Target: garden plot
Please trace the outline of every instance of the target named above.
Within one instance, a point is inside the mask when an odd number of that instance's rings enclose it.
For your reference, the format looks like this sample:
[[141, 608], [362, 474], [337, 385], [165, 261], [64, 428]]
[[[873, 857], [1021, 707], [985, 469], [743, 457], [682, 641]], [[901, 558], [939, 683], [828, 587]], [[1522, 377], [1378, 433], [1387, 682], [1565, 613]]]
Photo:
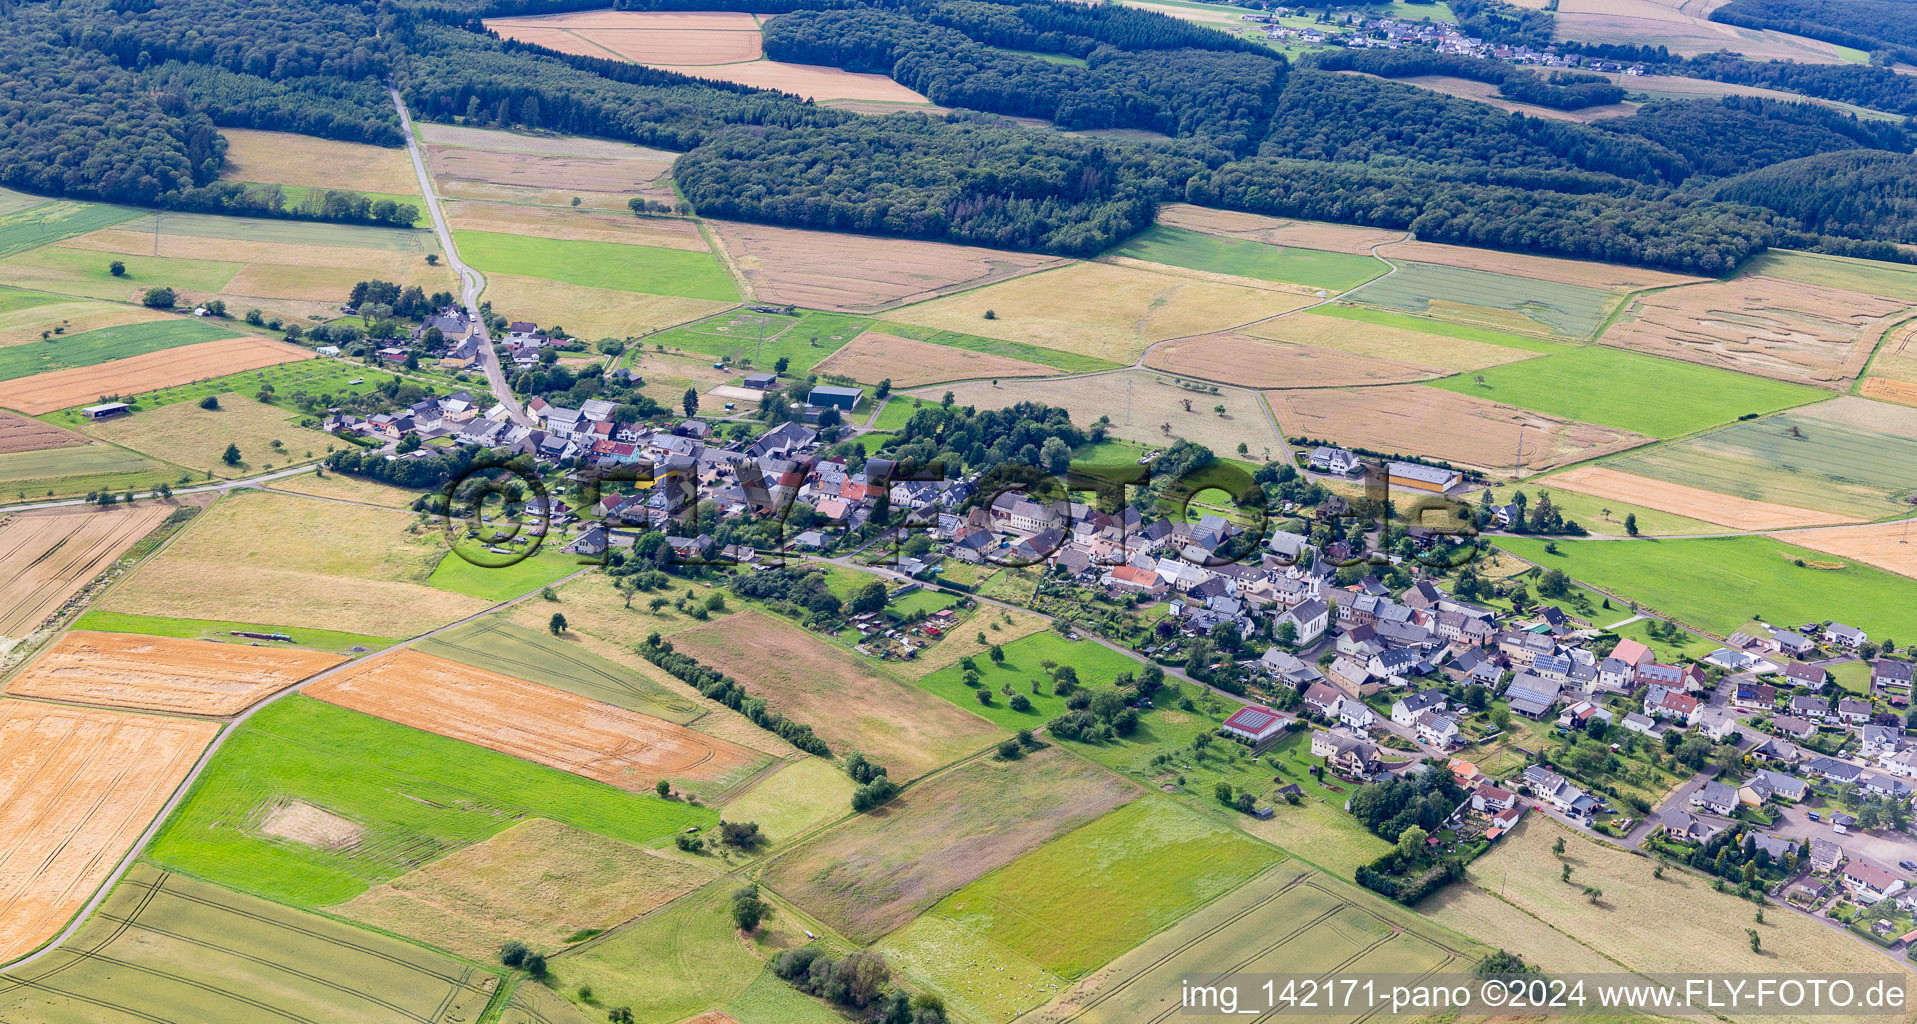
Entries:
[[1746, 276], [1726, 281], [1698, 284], [1635, 296], [1600, 340], [1604, 344], [1797, 382], [1832, 386], [1859, 376], [1883, 332], [1907, 314], [1908, 302], [1843, 289], [1764, 276]]
[[1627, 431], [1565, 419], [1422, 385], [1406, 385], [1376, 388], [1278, 391], [1267, 394], [1287, 435], [1331, 440], [1383, 452], [1418, 455], [1501, 473], [1511, 472], [1519, 457], [1521, 440], [1523, 468], [1538, 470], [1625, 450], [1648, 442], [1651, 438]]
[[12, 961], [55, 936], [104, 881], [125, 850], [156, 815], [219, 728], [216, 723], [0, 699], [0, 749], [8, 753], [0, 775], [0, 962]]
[[709, 226], [757, 301], [850, 312], [870, 312], [931, 298], [950, 291], [982, 286], [1031, 272], [1065, 265], [1070, 261], [1053, 257], [937, 242], [795, 229], [739, 222], [713, 221]]
[[203, 715], [230, 715], [243, 710], [269, 695], [345, 660], [344, 656], [289, 648], [259, 647], [119, 633], [76, 631], [66, 634], [5, 687], [13, 695], [77, 703]]
[[372, 658], [309, 687], [308, 696], [573, 773], [633, 791], [648, 791], [661, 779], [708, 793], [720, 792], [746, 779], [767, 763], [763, 755], [670, 723], [562, 691], [411, 650], [404, 650]]

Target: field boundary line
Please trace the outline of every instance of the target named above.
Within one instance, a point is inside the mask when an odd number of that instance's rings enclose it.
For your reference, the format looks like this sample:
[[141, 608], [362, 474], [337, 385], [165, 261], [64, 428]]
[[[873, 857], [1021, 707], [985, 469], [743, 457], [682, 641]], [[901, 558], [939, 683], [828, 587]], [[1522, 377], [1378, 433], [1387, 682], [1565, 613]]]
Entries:
[[29, 965], [58, 949], [88, 920], [96, 913], [112, 890], [138, 860], [198, 781], [226, 741], [243, 725], [261, 710], [302, 691], [310, 685], [344, 671], [369, 659], [414, 646], [421, 640], [479, 619], [537, 596], [548, 586], [557, 586], [594, 571], [598, 566], [586, 566], [569, 575], [455, 621], [403, 640], [384, 650], [368, 653], [312, 675], [264, 699], [234, 716], [208, 743], [192, 767], [121, 859], [64, 929], [46, 942], [24, 956], [0, 965], [0, 976]]

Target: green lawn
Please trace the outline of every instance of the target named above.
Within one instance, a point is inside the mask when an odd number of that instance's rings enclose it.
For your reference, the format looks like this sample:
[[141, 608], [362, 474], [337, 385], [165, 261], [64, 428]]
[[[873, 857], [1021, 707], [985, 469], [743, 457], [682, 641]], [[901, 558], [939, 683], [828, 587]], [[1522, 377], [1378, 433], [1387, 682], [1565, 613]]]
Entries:
[[913, 414], [921, 407], [936, 406], [937, 402], [917, 398], [895, 395], [890, 398], [873, 423], [873, 430], [896, 432], [903, 429], [910, 420]]
[[[1656, 652], [1659, 660], [1669, 663], [1685, 657], [1702, 658], [1720, 645], [1684, 631], [1676, 641], [1652, 637], [1649, 631], [1650, 620], [1639, 620], [1620, 627], [1612, 631], [1621, 637], [1638, 641]], [[1629, 617], [1631, 613], [1628, 607], [1614, 601], [1615, 617], [1610, 617], [1608, 621], [1597, 623], [1601, 627], [1605, 627]]]
[[[448, 552], [425, 582], [431, 586], [494, 602], [503, 602], [535, 591], [587, 566], [577, 557], [563, 553], [550, 540], [535, 554], [509, 565], [494, 567], [475, 564], [456, 552]], [[483, 560], [495, 556], [481, 549], [474, 549], [475, 557]], [[475, 542], [461, 541], [469, 546]]]
[[[655, 844], [689, 826], [711, 825], [718, 817], [711, 809], [626, 792], [599, 782], [297, 695], [266, 706], [228, 739], [148, 850], [154, 861], [196, 876], [293, 905], [322, 906], [341, 902], [461, 846], [487, 839], [520, 818], [534, 814], [634, 844]], [[321, 848], [262, 834], [259, 829], [270, 807], [290, 800], [301, 800], [357, 824], [364, 830], [351, 847]]]
[[118, 326], [40, 341], [0, 347], [0, 380], [9, 380], [45, 372], [87, 366], [195, 343], [237, 337], [237, 333], [203, 320], [181, 318]]
[[[873, 325], [872, 318], [807, 310], [795, 316], [729, 311], [693, 323], [676, 327], [645, 337], [644, 344], [648, 349], [685, 352], [728, 362], [770, 368], [782, 357], [788, 360], [788, 375], [803, 375], [849, 341]], [[639, 372], [645, 373], [644, 362], [639, 363]]]
[[346, 654], [356, 648], [375, 650], [397, 644], [399, 639], [342, 632], [267, 624], [166, 617], [96, 610], [89, 610], [74, 624], [74, 628], [92, 630], [194, 639], [208, 638], [237, 643], [251, 643], [245, 639], [230, 636], [231, 631], [284, 633], [293, 637], [295, 646]]
[[1661, 438], [1683, 435], [1732, 421], [1747, 414], [1762, 414], [1827, 398], [1827, 391], [1695, 364], [1593, 345], [1432, 381], [1430, 386], [1573, 419], [1620, 428]]
[[455, 231], [455, 243], [463, 259], [482, 271], [538, 277], [582, 286], [715, 301], [737, 301], [741, 297], [720, 262], [711, 254], [664, 248], [595, 241], [569, 241], [482, 231]]
[[1197, 270], [1344, 292], [1377, 277], [1390, 269], [1382, 262], [1368, 256], [1284, 246], [1218, 236], [1165, 225], [1154, 225], [1112, 251], [1114, 255]]
[[[929, 674], [917, 682], [919, 686], [963, 708], [975, 712], [1000, 725], [1013, 729], [1037, 729], [1066, 711], [1065, 698], [1054, 695], [1051, 673], [1041, 664], [1046, 661], [1074, 667], [1083, 686], [1108, 686], [1121, 672], [1135, 672], [1142, 667], [1138, 661], [1091, 641], [1069, 641], [1049, 629], [1003, 645], [1004, 662], [996, 664], [983, 654], [973, 659], [980, 676], [980, 688], [967, 687], [963, 681], [964, 671], [957, 663]], [[1032, 706], [1029, 711], [1017, 712], [1008, 706], [1009, 697], [1001, 691], [1006, 686], [1027, 697]], [[978, 704], [978, 689], [990, 690], [994, 700], [990, 706]], [[1038, 682], [1036, 693], [1031, 683]]]
[[1541, 353], [1557, 353], [1566, 351], [1565, 345], [1482, 328], [1431, 320], [1370, 307], [1334, 304], [1316, 307], [1309, 311], [1310, 315], [1332, 317], [1353, 322], [1378, 325]]
[[[1634, 516], [1640, 535], [1656, 537], [1723, 533], [1725, 527], [1679, 515], [1606, 498], [1600, 498], [1554, 486], [1550, 476], [1527, 479], [1517, 487], [1505, 486], [1492, 488], [1495, 500], [1505, 500], [1518, 491], [1523, 491], [1533, 506], [1541, 495], [1546, 494], [1566, 515], [1592, 533], [1616, 536], [1626, 536], [1625, 520], [1627, 516]], [[1472, 505], [1480, 504], [1480, 492], [1474, 491], [1463, 496], [1463, 500]]]
[[[1649, 607], [1716, 636], [1726, 636], [1751, 618], [1792, 625], [1806, 621], [1836, 618], [1880, 637], [1917, 637], [1917, 606], [1911, 602], [1911, 580], [1853, 562], [1834, 570], [1809, 567], [1816, 562], [1832, 562], [1834, 557], [1758, 536], [1728, 538], [1619, 541], [1555, 541], [1559, 554], [1545, 554], [1542, 539], [1502, 537], [1496, 543], [1516, 554]], [[1795, 566], [1793, 559], [1804, 559], [1806, 567]]]
[[0, 454], [0, 500], [24, 500], [32, 498], [78, 494], [99, 489], [144, 491], [160, 483], [174, 481], [183, 473], [179, 469], [119, 447], [95, 443], [91, 445]]
[[1868, 695], [1870, 691], [1871, 668], [1868, 662], [1860, 661], [1851, 661], [1827, 666], [1839, 687], [1846, 692], [1859, 695]]
[[1220, 897], [1283, 856], [1275, 849], [1212, 822], [1162, 797], [1145, 797], [1049, 843], [949, 895], [928, 913], [957, 923], [1065, 978], [1079, 978], [1210, 900]]

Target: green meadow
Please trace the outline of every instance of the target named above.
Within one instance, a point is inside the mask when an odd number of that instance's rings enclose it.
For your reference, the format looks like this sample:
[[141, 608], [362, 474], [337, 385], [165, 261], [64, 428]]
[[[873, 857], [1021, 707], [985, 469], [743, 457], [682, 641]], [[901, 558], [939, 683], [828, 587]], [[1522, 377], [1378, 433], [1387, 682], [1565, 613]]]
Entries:
[[1080, 978], [1204, 904], [1228, 892], [1284, 856], [1277, 850], [1196, 814], [1163, 797], [1150, 796], [1134, 802], [1034, 850], [949, 895], [929, 912], [1003, 946], [1062, 978]]
[[8, 256], [64, 239], [110, 226], [138, 215], [139, 211], [124, 207], [62, 200], [43, 200], [6, 190], [7, 208], [0, 211], [0, 256]]
[[[187, 291], [220, 292], [247, 264], [235, 262], [121, 254], [52, 246], [14, 254], [0, 261], [0, 275], [14, 284], [65, 294], [127, 302], [146, 288], [163, 286]], [[124, 274], [115, 277], [109, 270], [112, 262], [124, 264]]]
[[717, 258], [712, 254], [645, 246], [593, 241], [572, 241], [481, 231], [456, 231], [454, 240], [463, 259], [482, 271], [523, 275], [565, 282], [581, 286], [705, 300], [738, 301], [739, 294]]
[[[976, 689], [963, 683], [964, 669], [955, 663], [919, 679], [918, 686], [1009, 729], [1037, 729], [1066, 711], [1066, 698], [1055, 695], [1051, 671], [1044, 663], [1073, 666], [1083, 687], [1107, 687], [1122, 672], [1135, 672], [1142, 666], [1134, 659], [1091, 641], [1070, 641], [1048, 630], [1002, 645], [1003, 661], [996, 663], [983, 653], [973, 659], [981, 681]], [[1020, 712], [1009, 707], [1010, 696], [1003, 691], [1008, 688], [1030, 700], [1031, 709]], [[981, 705], [976, 696], [981, 689], [992, 695], [991, 705]]]
[[1762, 414], [1827, 398], [1828, 391], [1613, 348], [1590, 346], [1491, 367], [1430, 382], [1430, 386], [1576, 420], [1610, 426], [1660, 438], [1679, 436], [1726, 423], [1745, 415]]
[[40, 373], [87, 366], [195, 343], [237, 337], [237, 333], [203, 320], [181, 318], [117, 326], [47, 340], [0, 347], [0, 380], [9, 380]]
[[182, 474], [181, 470], [126, 449], [104, 444], [92, 444], [22, 452], [0, 454], [0, 500], [77, 494], [104, 488], [115, 490], [145, 490], [163, 482], [173, 482]]
[[1021, 343], [920, 326], [881, 321], [873, 324], [872, 329], [878, 332], [978, 352], [1008, 357], [1054, 367], [1064, 372], [1077, 373], [1118, 368], [1119, 364], [1092, 357]]
[[630, 668], [588, 652], [577, 639], [507, 623], [496, 614], [422, 640], [415, 648], [422, 652], [498, 672], [681, 724], [691, 721], [706, 713], [706, 709], [689, 697], [677, 693]]
[[1385, 273], [1390, 267], [1368, 256], [1284, 246], [1212, 235], [1165, 225], [1154, 225], [1111, 252], [1115, 255], [1196, 270], [1336, 291], [1350, 290]]
[[1406, 261], [1391, 275], [1379, 278], [1347, 296], [1352, 301], [1484, 327], [1558, 337], [1585, 338], [1594, 335], [1618, 299], [1608, 291], [1483, 271]]
[[1348, 305], [1340, 303], [1313, 307], [1306, 314], [1387, 327], [1541, 353], [1559, 353], [1567, 350], [1563, 344], [1478, 327], [1446, 322], [1365, 306]]
[[[526, 816], [536, 815], [634, 844], [653, 845], [688, 827], [713, 825], [718, 815], [711, 809], [627, 792], [602, 783], [297, 695], [272, 703], [251, 718], [228, 739], [149, 848], [149, 856], [161, 865], [299, 907], [340, 903], [457, 848], [486, 839]], [[309, 845], [261, 831], [270, 810], [300, 800], [360, 828], [356, 843], [335, 847]]]
[[729, 362], [742, 362], [770, 370], [780, 358], [788, 359], [788, 375], [802, 375], [875, 323], [870, 317], [805, 310], [793, 316], [730, 311], [647, 336], [644, 341], [650, 348], [691, 353]]
[[[1724, 637], [1752, 618], [1787, 625], [1835, 618], [1867, 631], [1876, 639], [1917, 637], [1917, 605], [1912, 604], [1910, 579], [1762, 536], [1743, 537], [1621, 541], [1554, 541], [1558, 554], [1545, 553], [1543, 539], [1498, 537], [1497, 545], [1545, 567], [1561, 569], [1572, 578], [1636, 602], [1713, 635]], [[1815, 564], [1842, 561], [1843, 569], [1816, 569]], [[1630, 613], [1620, 608], [1619, 619]]]
[[[428, 585], [497, 603], [513, 599], [547, 586], [588, 566], [579, 557], [560, 552], [558, 544], [547, 542], [537, 553], [508, 565], [496, 567], [476, 564], [455, 551], [449, 551], [426, 580]], [[461, 540], [477, 559], [501, 558], [477, 546], [477, 541]]]

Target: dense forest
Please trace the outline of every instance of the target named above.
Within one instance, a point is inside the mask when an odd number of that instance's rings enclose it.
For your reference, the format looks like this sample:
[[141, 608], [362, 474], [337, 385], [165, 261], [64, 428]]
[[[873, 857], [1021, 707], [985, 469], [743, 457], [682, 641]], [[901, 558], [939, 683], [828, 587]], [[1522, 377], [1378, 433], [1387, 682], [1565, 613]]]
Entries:
[[1876, 237], [1917, 244], [1917, 155], [1852, 150], [1779, 163], [1717, 184], [1710, 193], [1714, 199], [1764, 207], [1803, 224], [1809, 230], [1861, 238]]
[[1887, 50], [1904, 62], [1917, 62], [1917, 0], [1732, 0], [1709, 15], [1713, 21], [1750, 28], [1774, 29], [1866, 50]]
[[1328, 71], [1355, 71], [1387, 78], [1404, 78], [1427, 75], [1445, 75], [1496, 85], [1501, 95], [1516, 101], [1565, 110], [1580, 110], [1588, 107], [1618, 103], [1624, 99], [1627, 91], [1601, 76], [1556, 70], [1547, 75], [1501, 61], [1420, 49], [1359, 49], [1333, 48], [1310, 58], [1311, 66]]
[[[496, 38], [479, 16], [600, 8], [594, 0], [259, 0], [235, 18], [233, 0], [66, 0], [8, 6], [9, 32], [0, 37], [0, 183], [30, 191], [171, 208], [406, 224], [418, 211], [338, 192], [290, 204], [279, 189], [222, 182], [223, 126], [277, 129], [390, 145], [401, 141], [384, 85], [388, 75], [422, 119], [594, 135], [681, 151], [674, 178], [702, 214], [1077, 255], [1096, 254], [1150, 224], [1158, 203], [1181, 200], [1268, 213], [1407, 228], [1434, 240], [1718, 273], [1772, 243], [1907, 260], [1884, 241], [1911, 235], [1910, 129], [1800, 104], [1753, 100], [1661, 102], [1592, 125], [1527, 116], [1387, 80], [1433, 72], [1476, 79], [1524, 102], [1573, 109], [1616, 101], [1619, 87], [1591, 75], [1533, 70], [1428, 52], [1326, 52], [1297, 67], [1255, 41], [1134, 7], [1041, 0], [620, 0], [621, 9], [779, 11], [765, 38], [772, 57], [888, 74], [957, 112], [866, 117], [781, 94]], [[1869, 98], [1883, 108], [1917, 109], [1913, 87], [1885, 69], [1764, 64], [1647, 52], [1665, 69]], [[1454, 0], [1468, 28], [1508, 43], [1549, 39], [1553, 15], [1491, 0]], [[1041, 118], [1065, 129], [1139, 128], [1172, 137], [1152, 144], [1077, 137], [1006, 121], [1005, 115]]]

